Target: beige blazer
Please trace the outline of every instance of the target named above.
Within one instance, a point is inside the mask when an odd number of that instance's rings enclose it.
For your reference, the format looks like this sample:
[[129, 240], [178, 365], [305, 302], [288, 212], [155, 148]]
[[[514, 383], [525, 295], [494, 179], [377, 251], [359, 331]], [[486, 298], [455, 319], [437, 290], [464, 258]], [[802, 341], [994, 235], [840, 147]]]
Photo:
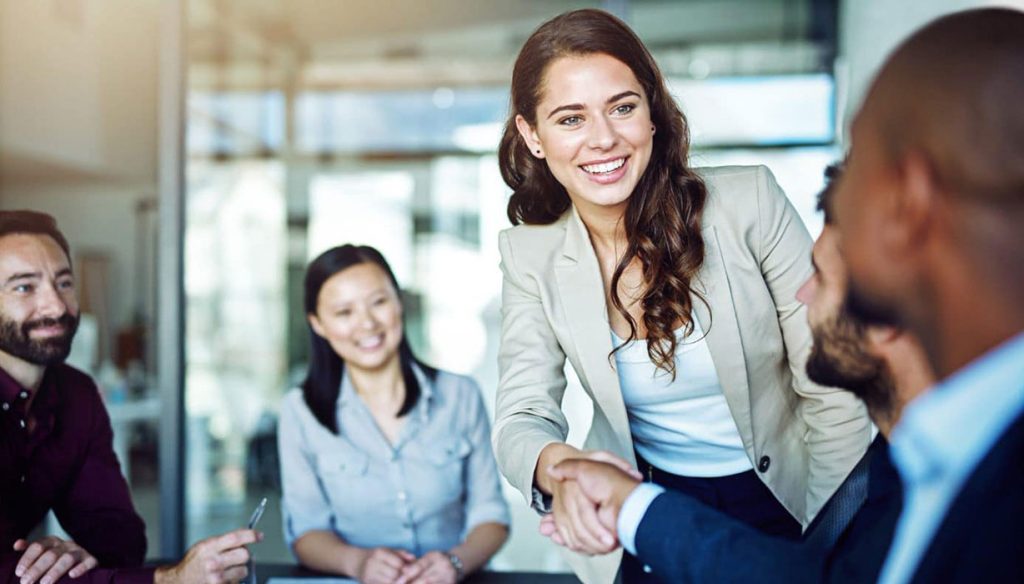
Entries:
[[[862, 456], [872, 437], [864, 405], [848, 392], [816, 385], [807, 380], [804, 365], [812, 341], [804, 307], [794, 296], [811, 272], [811, 241], [805, 226], [766, 167], [723, 167], [698, 170], [709, 190], [702, 226], [707, 253], [695, 285], [711, 307], [695, 300], [695, 313], [703, 329], [723, 391], [747, 453], [760, 478], [796, 519], [806, 526]], [[499, 358], [500, 375], [492, 440], [499, 466], [506, 478], [532, 502], [534, 471], [540, 451], [549, 443], [565, 441], [568, 427], [560, 405], [566, 382], [562, 369], [567, 358], [594, 404], [592, 427], [584, 443], [587, 449], [605, 449], [635, 463], [629, 423], [614, 363], [602, 278], [586, 229], [574, 208], [553, 224], [540, 226], [519, 225], [501, 232], [499, 240], [503, 271], [502, 330]], [[620, 552], [593, 559], [567, 552], [567, 560], [585, 582], [613, 582], [620, 559]]]

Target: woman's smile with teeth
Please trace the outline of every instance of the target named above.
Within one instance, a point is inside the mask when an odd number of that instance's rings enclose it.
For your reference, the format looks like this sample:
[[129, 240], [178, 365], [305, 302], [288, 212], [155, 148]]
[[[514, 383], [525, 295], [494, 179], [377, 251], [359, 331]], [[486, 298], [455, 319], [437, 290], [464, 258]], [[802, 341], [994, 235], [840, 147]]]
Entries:
[[612, 172], [621, 167], [625, 162], [626, 158], [625, 157], [606, 162], [581, 166], [582, 169], [591, 174], [604, 174]]
[[380, 345], [383, 341], [383, 336], [382, 334], [376, 335], [359, 340], [357, 344], [360, 348], [369, 349], [375, 348]]

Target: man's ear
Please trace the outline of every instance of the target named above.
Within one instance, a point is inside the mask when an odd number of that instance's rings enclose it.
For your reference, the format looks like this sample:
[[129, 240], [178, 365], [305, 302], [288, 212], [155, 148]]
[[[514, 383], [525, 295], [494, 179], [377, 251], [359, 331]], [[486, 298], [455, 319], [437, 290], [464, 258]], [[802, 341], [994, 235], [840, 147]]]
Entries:
[[521, 114], [517, 114], [515, 120], [517, 130], [529, 149], [532, 155], [539, 159], [543, 159], [545, 155], [536, 131]]
[[897, 230], [897, 243], [905, 249], [910, 249], [926, 241], [934, 228], [937, 215], [937, 206], [940, 201], [937, 182], [931, 163], [920, 151], [909, 151], [900, 163], [900, 173], [901, 199], [895, 204], [901, 228]]

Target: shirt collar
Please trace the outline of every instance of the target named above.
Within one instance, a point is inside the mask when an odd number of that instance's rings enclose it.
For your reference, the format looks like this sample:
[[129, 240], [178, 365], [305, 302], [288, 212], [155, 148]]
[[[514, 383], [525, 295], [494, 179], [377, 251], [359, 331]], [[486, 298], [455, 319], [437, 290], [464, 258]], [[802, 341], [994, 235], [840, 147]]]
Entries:
[[1024, 408], [1024, 333], [1021, 333], [973, 361], [909, 404], [892, 433], [891, 454], [905, 482], [910, 483], [931, 481], [950, 475], [970, 472]]
[[27, 407], [31, 393], [19, 383], [6, 371], [0, 368], [0, 403], [3, 407], [3, 412], [9, 412], [23, 420], [31, 416], [35, 421], [35, 428], [32, 434], [32, 440], [39, 441], [46, 439], [55, 425], [60, 398], [58, 384], [61, 376], [59, 369], [64, 365], [48, 366], [31, 405], [31, 412]]
[[[433, 385], [423, 372], [419, 366], [414, 363], [412, 366], [413, 372], [419, 384], [420, 390], [420, 397], [413, 411], [418, 411], [421, 421], [426, 422], [428, 419], [429, 411], [434, 395], [434, 390]], [[352, 402], [352, 400], [357, 399], [357, 394], [346, 369], [342, 376], [341, 385], [339, 393], [338, 408], [339, 410]]]
[[18, 399], [25, 399], [29, 396], [27, 390], [23, 387], [4, 369], [0, 367], [0, 402], [11, 404], [15, 403]]
[[[0, 367], [0, 403], [6, 403], [12, 407], [21, 402], [27, 401], [31, 396], [31, 392], [25, 388], [4, 369]], [[55, 370], [58, 366], [47, 367], [39, 387], [36, 391], [37, 395], [33, 402], [33, 412], [45, 411], [54, 408], [57, 399], [56, 392], [52, 389], [57, 375]]]

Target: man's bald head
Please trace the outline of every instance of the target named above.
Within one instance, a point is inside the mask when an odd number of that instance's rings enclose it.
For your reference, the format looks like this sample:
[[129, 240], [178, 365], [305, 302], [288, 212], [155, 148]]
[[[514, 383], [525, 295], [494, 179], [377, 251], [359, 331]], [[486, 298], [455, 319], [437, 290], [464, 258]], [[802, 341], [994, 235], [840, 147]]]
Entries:
[[1024, 12], [1009, 9], [987, 8], [956, 13], [934, 21], [903, 42], [889, 59], [870, 90], [863, 114], [873, 118], [888, 159], [895, 164], [912, 151], [922, 154], [930, 163], [933, 176], [946, 192], [969, 198], [969, 202], [1019, 211], [1024, 207]]
[[842, 237], [842, 253], [849, 270], [851, 295], [865, 311], [894, 320], [909, 328], [922, 340], [934, 368], [942, 375], [952, 372], [987, 349], [1024, 329], [1024, 307], [1019, 300], [1024, 288], [1024, 116], [1024, 11], [990, 8], [955, 13], [932, 22], [901, 44], [882, 68], [851, 128], [852, 145], [845, 172], [834, 198], [835, 219]]

